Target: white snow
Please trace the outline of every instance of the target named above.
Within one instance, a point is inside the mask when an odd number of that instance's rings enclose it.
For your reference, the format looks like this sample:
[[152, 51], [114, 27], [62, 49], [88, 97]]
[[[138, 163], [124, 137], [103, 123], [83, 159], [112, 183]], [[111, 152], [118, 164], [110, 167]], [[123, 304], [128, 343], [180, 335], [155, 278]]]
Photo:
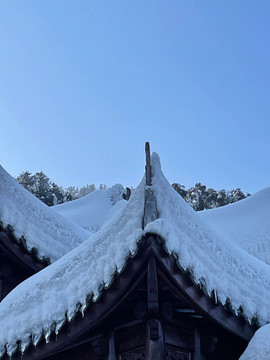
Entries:
[[22, 349], [26, 348], [30, 338], [36, 343], [44, 331], [48, 339], [52, 323], [56, 322], [56, 332], [60, 329], [66, 318], [65, 313], [70, 320], [75, 312], [79, 303], [84, 311], [87, 296], [91, 292], [95, 301], [99, 297], [98, 287], [103, 283], [108, 287], [115, 271], [121, 272], [128, 256], [135, 253], [140, 239], [147, 232], [155, 233], [162, 236], [169, 253], [177, 253], [180, 265], [185, 269], [190, 269], [196, 282], [203, 283], [209, 294], [214, 290], [223, 305], [228, 297], [235, 311], [241, 306], [250, 321], [256, 315], [262, 326], [270, 320], [270, 308], [268, 304], [270, 296], [270, 266], [251, 255], [204, 223], [201, 218], [174, 190], [167, 181], [161, 170], [158, 155], [152, 154], [152, 163], [153, 183], [152, 190], [156, 199], [159, 218], [150, 223], [142, 231], [145, 191], [146, 187], [144, 178], [123, 209], [116, 210], [114, 216], [110, 218], [102, 228], [89, 239], [48, 267], [25, 281], [12, 291], [0, 304], [1, 331], [0, 336], [0, 356], [5, 350], [6, 345], [10, 355], [15, 351], [18, 340], [22, 340]]
[[202, 211], [197, 213], [200, 218], [218, 232], [225, 236], [243, 249], [270, 265], [270, 187], [262, 190], [253, 195], [252, 196], [229, 205], [214, 209]]
[[23, 235], [28, 249], [37, 248], [39, 258], [50, 258], [51, 263], [79, 245], [92, 235], [90, 232], [83, 229], [76, 224], [66, 219], [60, 215], [43, 203], [32, 194], [25, 189], [0, 166], [0, 220], [4, 226], [10, 225], [13, 227], [15, 237], [19, 240]]
[[144, 204], [144, 185], [144, 179], [132, 195], [125, 208], [120, 211], [113, 217], [109, 219], [106, 225], [89, 239], [54, 263], [25, 281], [13, 290], [0, 304], [1, 331], [0, 336], [0, 356], [5, 350], [6, 343], [10, 355], [16, 348], [16, 340], [22, 339], [22, 349], [28, 345], [30, 336], [35, 342], [41, 337], [43, 330], [48, 336], [50, 332], [50, 326], [55, 320], [58, 330], [65, 320], [66, 311], [69, 319], [74, 313], [79, 302], [85, 308], [87, 295], [93, 293], [95, 301], [99, 296], [98, 287], [103, 283], [108, 286], [115, 271], [121, 271], [129, 254], [134, 254], [137, 247], [137, 241], [143, 236], [142, 223]]
[[[117, 184], [109, 189], [103, 190], [96, 190], [85, 196], [79, 199], [69, 202], [54, 206], [53, 209], [66, 218], [76, 223], [85, 229], [90, 231], [94, 233], [98, 231], [103, 225], [112, 215], [115, 209], [114, 207], [117, 203], [117, 207], [125, 206], [127, 202], [123, 200], [122, 195], [124, 193], [124, 189], [122, 185]], [[119, 201], [121, 204], [120, 206]]]
[[152, 154], [153, 189], [157, 204], [159, 218], [153, 222], [148, 224], [144, 231], [154, 232], [162, 236], [169, 252], [177, 253], [180, 265], [185, 269], [190, 269], [197, 282], [201, 282], [205, 285], [209, 295], [215, 290], [220, 301], [224, 304], [228, 297], [235, 312], [241, 305], [250, 321], [253, 316], [257, 316], [261, 324], [265, 324], [270, 318], [270, 308], [268, 304], [270, 296], [270, 267], [266, 264], [249, 254], [234, 244], [203, 222], [196, 212], [184, 201], [170, 185], [161, 171], [158, 155]]
[[247, 348], [243, 354], [240, 358], [240, 360], [269, 360], [270, 358], [270, 324], [268, 324], [257, 330], [257, 331], [249, 343]]

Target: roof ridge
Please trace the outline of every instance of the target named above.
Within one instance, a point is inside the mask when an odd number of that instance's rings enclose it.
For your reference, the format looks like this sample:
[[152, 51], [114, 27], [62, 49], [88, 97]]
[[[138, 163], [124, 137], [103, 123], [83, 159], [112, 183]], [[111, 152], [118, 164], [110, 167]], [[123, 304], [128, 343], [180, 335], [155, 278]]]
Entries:
[[146, 142], [145, 145], [146, 164], [145, 167], [145, 179], [146, 177], [145, 195], [144, 211], [143, 220], [143, 230], [147, 224], [157, 219], [158, 215], [156, 201], [154, 193], [152, 190], [152, 174], [151, 163], [150, 150], [150, 146], [149, 142]]

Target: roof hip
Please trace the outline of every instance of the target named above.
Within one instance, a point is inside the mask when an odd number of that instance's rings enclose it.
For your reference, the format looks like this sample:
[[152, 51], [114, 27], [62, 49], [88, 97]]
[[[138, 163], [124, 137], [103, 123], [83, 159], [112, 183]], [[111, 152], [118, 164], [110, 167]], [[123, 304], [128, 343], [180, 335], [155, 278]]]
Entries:
[[152, 186], [152, 174], [151, 163], [150, 150], [150, 146], [149, 142], [146, 142], [145, 145], [146, 164], [145, 167], [145, 176], [146, 180], [145, 193], [144, 213], [143, 220], [143, 230], [147, 224], [157, 219], [158, 215], [156, 201], [154, 193], [151, 188]]

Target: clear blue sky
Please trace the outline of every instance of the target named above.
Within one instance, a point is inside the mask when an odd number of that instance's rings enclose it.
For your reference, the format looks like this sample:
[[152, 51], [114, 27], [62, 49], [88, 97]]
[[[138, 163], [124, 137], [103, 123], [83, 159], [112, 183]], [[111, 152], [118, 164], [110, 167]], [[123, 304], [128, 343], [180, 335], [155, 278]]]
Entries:
[[26, 170], [34, 172], [42, 170], [54, 181], [61, 186], [105, 183], [111, 185], [118, 183], [136, 186], [144, 172], [144, 141], [150, 141], [152, 150], [159, 153], [165, 174], [170, 182], [178, 182], [190, 187], [197, 181], [217, 189], [239, 187], [252, 193], [270, 184], [269, 156], [270, 150], [270, 2], [261, 0], [194, 1], [190, 0], [149, 1], [31, 0], [2, 0], [0, 11], [0, 163], [13, 177]]

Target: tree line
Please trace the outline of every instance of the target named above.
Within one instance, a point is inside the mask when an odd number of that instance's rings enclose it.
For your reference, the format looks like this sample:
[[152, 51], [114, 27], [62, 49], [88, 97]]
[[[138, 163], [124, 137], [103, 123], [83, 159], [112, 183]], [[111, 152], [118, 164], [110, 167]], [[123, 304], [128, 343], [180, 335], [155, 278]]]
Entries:
[[195, 211], [198, 211], [206, 209], [210, 209], [226, 205], [232, 203], [236, 202], [250, 196], [250, 193], [244, 194], [240, 188], [234, 189], [228, 191], [224, 189], [218, 191], [212, 188], [208, 188], [204, 185], [199, 182], [192, 187], [186, 189], [185, 186], [178, 183], [173, 183], [172, 185], [175, 190], [192, 206]]
[[[36, 196], [36, 197], [49, 206], [60, 204], [80, 198], [87, 195], [97, 189], [94, 184], [87, 185], [80, 187], [70, 186], [65, 189], [50, 180], [50, 178], [41, 171], [34, 174], [27, 171], [20, 174], [16, 179], [22, 186]], [[208, 188], [199, 182], [192, 187], [187, 188], [183, 185], [178, 183], [173, 183], [172, 186], [184, 199], [188, 203], [192, 206], [195, 211], [214, 208], [230, 204], [245, 198], [251, 194], [244, 194], [240, 188], [228, 191], [224, 189], [218, 191], [212, 188]], [[100, 184], [98, 188], [101, 190], [108, 189], [108, 185]]]
[[[49, 206], [52, 206], [77, 199], [86, 195], [97, 189], [94, 184], [88, 184], [79, 188], [80, 187], [70, 186], [65, 189], [62, 187], [51, 181], [49, 177], [45, 175], [42, 171], [33, 174], [27, 171], [20, 174], [16, 179], [22, 186], [36, 196], [36, 197]], [[109, 187], [101, 183], [98, 189], [106, 189]]]

